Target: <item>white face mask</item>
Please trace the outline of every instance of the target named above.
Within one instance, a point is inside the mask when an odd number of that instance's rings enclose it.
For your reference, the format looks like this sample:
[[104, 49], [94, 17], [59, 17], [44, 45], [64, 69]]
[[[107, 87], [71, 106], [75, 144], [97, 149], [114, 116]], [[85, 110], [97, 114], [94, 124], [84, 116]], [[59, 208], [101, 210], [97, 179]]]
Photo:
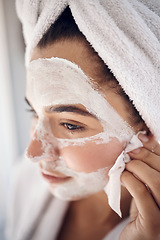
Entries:
[[[101, 190], [104, 188], [108, 181], [108, 172], [111, 167], [107, 166], [105, 168], [99, 169], [95, 172], [87, 173], [74, 171], [67, 167], [64, 159], [60, 157], [55, 161], [46, 162], [45, 159], [53, 157], [54, 153], [53, 148], [56, 146], [61, 149], [67, 146], [76, 145], [84, 145], [88, 142], [93, 141], [97, 143], [97, 144], [108, 143], [114, 138], [118, 139], [119, 142], [124, 142], [128, 143], [134, 134], [128, 123], [123, 120], [97, 89], [95, 85], [94, 85], [77, 65], [66, 60], [58, 58], [52, 58], [48, 59], [39, 59], [32, 62], [30, 64], [27, 71], [27, 97], [39, 116], [38, 123], [36, 127], [34, 136], [35, 140], [40, 141], [42, 148], [42, 154], [39, 156], [33, 156], [27, 153], [27, 157], [34, 161], [40, 161], [43, 169], [47, 171], [56, 171], [62, 173], [67, 176], [73, 177], [67, 182], [53, 187], [50, 184], [50, 189], [57, 197], [69, 200], [75, 198], [85, 197]], [[75, 104], [80, 104], [84, 106], [88, 112], [94, 115], [100, 122], [103, 127], [103, 132], [97, 134], [93, 136], [89, 137], [74, 139], [63, 139], [55, 138], [49, 124], [49, 120], [45, 117], [44, 112], [45, 111], [53, 106], [66, 105], [73, 105]]]
[[105, 187], [108, 181], [108, 176], [107, 178], [106, 171], [107, 173], [109, 169], [108, 167], [101, 169], [97, 170], [96, 172], [86, 173], [81, 172], [77, 172], [68, 168], [65, 163], [64, 159], [60, 157], [61, 158], [57, 159], [57, 164], [54, 164], [54, 162], [41, 162], [41, 166], [44, 170], [55, 171], [59, 173], [61, 173], [67, 176], [71, 177], [71, 179], [63, 183], [55, 185], [50, 184], [49, 187], [50, 187], [50, 191], [57, 197], [63, 200], [74, 200], [83, 198], [100, 191]]

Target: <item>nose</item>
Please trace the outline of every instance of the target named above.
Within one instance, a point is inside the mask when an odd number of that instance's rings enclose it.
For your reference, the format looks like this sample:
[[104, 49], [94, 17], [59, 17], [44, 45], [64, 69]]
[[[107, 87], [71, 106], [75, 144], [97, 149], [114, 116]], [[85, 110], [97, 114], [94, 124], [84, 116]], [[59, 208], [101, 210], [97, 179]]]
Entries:
[[58, 159], [60, 152], [59, 154], [59, 150], [58, 145], [56, 140], [54, 138], [54, 141], [49, 141], [46, 136], [46, 138], [40, 139], [36, 138], [36, 133], [35, 131], [33, 138], [32, 138], [30, 143], [26, 151], [27, 158], [35, 162], [44, 160], [47, 161], [54, 161]]
[[29, 157], [30, 156], [33, 158], [42, 156], [44, 152], [42, 148], [42, 142], [40, 140], [32, 139], [27, 149], [27, 153]]

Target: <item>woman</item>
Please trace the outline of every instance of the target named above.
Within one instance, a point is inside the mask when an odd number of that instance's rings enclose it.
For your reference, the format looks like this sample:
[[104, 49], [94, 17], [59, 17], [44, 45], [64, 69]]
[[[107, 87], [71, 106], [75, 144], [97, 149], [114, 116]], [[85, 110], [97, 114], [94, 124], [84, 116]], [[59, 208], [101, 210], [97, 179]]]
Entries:
[[[100, 36], [104, 34], [97, 29], [97, 39], [92, 39], [94, 35], [86, 31], [82, 23], [85, 4], [81, 1], [77, 3], [71, 1], [57, 4], [60, 8], [53, 13], [57, 15], [49, 28], [43, 28], [43, 37], [40, 31], [36, 36], [36, 31], [44, 18], [45, 8], [48, 7], [45, 2], [37, 3], [33, 6], [37, 11], [38, 20], [33, 33], [32, 41], [27, 41], [26, 63], [27, 67], [27, 89], [26, 98], [34, 113], [34, 121], [31, 141], [26, 152], [27, 158], [37, 162], [43, 177], [47, 182], [50, 192], [56, 197], [69, 202], [59, 205], [55, 205], [55, 198], [48, 200], [43, 194], [47, 195], [45, 186], [39, 195], [37, 189], [43, 183], [39, 182], [28, 191], [28, 196], [38, 193], [36, 215], [29, 218], [33, 224], [29, 230], [15, 231], [15, 239], [77, 239], [119, 239], [124, 240], [137, 239], [160, 239], [159, 220], [160, 193], [159, 189], [160, 175], [159, 171], [160, 147], [156, 139], [160, 136], [148, 118], [149, 110], [144, 103], [142, 107], [144, 92], [137, 92], [147, 80], [149, 87], [149, 78], [143, 78], [143, 82], [136, 86], [136, 80], [132, 83], [137, 89], [135, 94], [129, 82], [128, 70], [123, 64], [131, 60], [129, 50], [123, 53], [122, 48], [114, 45], [114, 35], [111, 39], [108, 32], [106, 43], [113, 39], [113, 46], [106, 52], [100, 45]], [[126, 20], [129, 6], [134, 17], [133, 9], [137, 6], [142, 15], [142, 7], [140, 2], [136, 6], [125, 1], [124, 18], [119, 14], [124, 3], [114, 6], [117, 10], [115, 20], [121, 31], [125, 22], [124, 33], [132, 34], [131, 38], [134, 42], [134, 33], [140, 34], [141, 26], [137, 26], [137, 30], [129, 32], [128, 28], [131, 18], [128, 19], [128, 26]], [[91, 16], [87, 15], [92, 21], [94, 17], [97, 24], [98, 11], [104, 13], [101, 8], [103, 6], [112, 15], [113, 2], [100, 2], [89, 1], [88, 6], [91, 11]], [[153, 56], [146, 44], [142, 52], [135, 46], [136, 52], [132, 55], [134, 63], [142, 58], [152, 73], [151, 61]], [[120, 215], [118, 208], [119, 200], [113, 198], [115, 191], [119, 191], [117, 186], [120, 174], [123, 183], [121, 201], [122, 219], [113, 211], [110, 206]], [[142, 65], [138, 66], [134, 64], [133, 69], [133, 78], [141, 71], [141, 75], [146, 74], [146, 67]], [[20, 173], [26, 172], [27, 183], [30, 174], [32, 182], [37, 180], [33, 178], [34, 170], [25, 170]], [[14, 194], [15, 203], [17, 199], [23, 211], [23, 200], [18, 200], [18, 194]], [[24, 17], [24, 33], [27, 39], [26, 19]], [[143, 55], [143, 51], [150, 56], [149, 64]], [[131, 160], [125, 166], [125, 172], [122, 165], [126, 159]], [[72, 15], [77, 11], [75, 19], [81, 28], [81, 32]], [[124, 221], [129, 215], [130, 210], [130, 222]], [[125, 49], [131, 46], [133, 42], [129, 42]], [[110, 70], [106, 63], [109, 58], [108, 66], [114, 67]], [[139, 40], [142, 45], [145, 37]], [[122, 43], [126, 40], [124, 35], [124, 39], [119, 39]], [[129, 98], [123, 90], [130, 93]], [[33, 207], [32, 197], [29, 204]], [[121, 55], [122, 64], [118, 62]], [[152, 114], [153, 122], [157, 122]], [[129, 60], [122, 59], [125, 55]], [[55, 215], [54, 222], [51, 215]], [[22, 182], [20, 188], [24, 189]], [[48, 20], [52, 16], [48, 14]], [[108, 28], [112, 31], [112, 25]], [[142, 116], [137, 112], [138, 108]], [[28, 6], [26, 1], [24, 7]], [[76, 7], [81, 7], [78, 11]], [[119, 55], [115, 52], [119, 50]], [[23, 222], [23, 217], [19, 217]]]

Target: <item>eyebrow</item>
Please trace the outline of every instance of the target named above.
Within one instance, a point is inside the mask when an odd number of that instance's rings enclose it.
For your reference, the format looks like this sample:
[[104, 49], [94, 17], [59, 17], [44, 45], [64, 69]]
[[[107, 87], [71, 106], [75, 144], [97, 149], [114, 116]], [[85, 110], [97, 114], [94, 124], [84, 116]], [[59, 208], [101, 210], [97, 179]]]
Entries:
[[57, 113], [65, 112], [69, 112], [78, 114], [83, 116], [87, 116], [91, 117], [96, 118], [96, 116], [90, 113], [89, 112], [79, 108], [75, 106], [69, 105], [64, 105], [66, 106], [62, 105], [64, 106], [60, 106], [53, 108], [52, 109], [53, 112], [59, 112]]
[[27, 98], [26, 96], [25, 99], [25, 100], [27, 104], [31, 107], [32, 107], [28, 99]]
[[[94, 115], [90, 113], [89, 112], [75, 106], [69, 105], [64, 105], [56, 107], [51, 107], [53, 113], [54, 112], [60, 113], [65, 112], [67, 112], [79, 114], [79, 115], [92, 117], [97, 119], [98, 118]], [[34, 110], [34, 109], [27, 98], [25, 96], [25, 100], [30, 107]]]
[[26, 96], [25, 99], [26, 102], [33, 111], [35, 111], [31, 104], [27, 98]]

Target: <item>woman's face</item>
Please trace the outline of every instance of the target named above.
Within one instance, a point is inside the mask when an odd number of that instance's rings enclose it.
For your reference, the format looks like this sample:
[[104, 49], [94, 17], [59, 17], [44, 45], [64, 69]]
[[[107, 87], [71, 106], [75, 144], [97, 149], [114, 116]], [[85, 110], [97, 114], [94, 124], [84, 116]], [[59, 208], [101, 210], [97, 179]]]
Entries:
[[[48, 183], [51, 191], [56, 195], [61, 198], [70, 200], [80, 198], [91, 194], [97, 191], [102, 190], [108, 180], [107, 173], [114, 164], [117, 158], [124, 149], [126, 142], [124, 141], [120, 141], [114, 136], [109, 142], [98, 144], [94, 141], [89, 141], [82, 145], [70, 145], [59, 148], [56, 138], [67, 139], [78, 139], [93, 136], [104, 131], [101, 123], [93, 114], [89, 113], [81, 103], [72, 105], [66, 102], [66, 105], [52, 106], [44, 112], [44, 116], [48, 121], [43, 125], [48, 124], [52, 133], [55, 138], [50, 144], [51, 148], [47, 157], [44, 153], [43, 143], [40, 138], [36, 138], [37, 131], [34, 131], [39, 121], [38, 117], [34, 118], [33, 130], [33, 134], [27, 153], [29, 157], [37, 159], [44, 178]], [[40, 58], [47, 58], [56, 57], [68, 60], [78, 65], [88, 77], [96, 81], [96, 75], [97, 63], [93, 61], [91, 57], [86, 56], [86, 47], [83, 42], [75, 40], [66, 40], [57, 42], [43, 49], [36, 48], [33, 53], [32, 60], [30, 61]], [[106, 99], [109, 103], [123, 119], [125, 121], [131, 125], [130, 117], [125, 100], [112, 89], [108, 88], [107, 85], [103, 89], [103, 93]], [[27, 99], [31, 106], [33, 106], [36, 113], [37, 113], [36, 104], [29, 99]], [[140, 130], [141, 126], [132, 126], [134, 133]], [[43, 136], [47, 143], [47, 133]]]

